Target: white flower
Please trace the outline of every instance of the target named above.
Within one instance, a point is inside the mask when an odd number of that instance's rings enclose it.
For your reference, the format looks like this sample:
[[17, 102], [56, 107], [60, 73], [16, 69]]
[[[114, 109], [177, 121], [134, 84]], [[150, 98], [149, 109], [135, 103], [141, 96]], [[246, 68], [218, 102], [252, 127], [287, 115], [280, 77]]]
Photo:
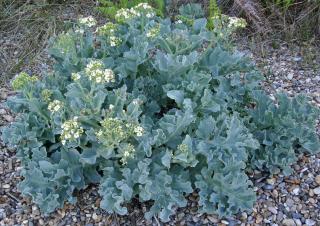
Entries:
[[135, 99], [131, 102], [135, 105], [139, 105], [140, 101], [139, 99]]
[[96, 135], [99, 137], [101, 137], [103, 134], [102, 130], [98, 130], [100, 131], [96, 132]]
[[144, 16], [145, 16], [148, 18], [154, 17], [155, 15], [155, 14], [152, 7], [146, 3], [141, 3], [136, 6], [130, 9], [122, 9], [118, 10], [115, 16], [116, 20], [120, 22], [125, 22], [128, 20], [139, 17]]
[[90, 81], [95, 81], [96, 83], [115, 82], [115, 77], [113, 71], [110, 69], [104, 69], [103, 71], [103, 64], [101, 61], [97, 60], [92, 60], [87, 66], [85, 69], [86, 74], [88, 77]]
[[126, 151], [124, 153], [124, 157], [129, 157], [130, 156], [130, 152]]
[[60, 110], [59, 109], [62, 107], [58, 105], [57, 104], [54, 108], [55, 113], [56, 112]]
[[110, 36], [109, 38], [109, 42], [110, 46], [114, 47], [120, 45], [121, 43], [121, 39], [115, 36]]
[[183, 22], [180, 20], [178, 20], [174, 23], [178, 24], [182, 24]]
[[246, 26], [246, 21], [242, 18], [233, 17], [229, 17], [229, 21], [228, 26], [230, 28], [245, 28]]
[[89, 17], [79, 18], [78, 22], [79, 20], [79, 24], [84, 25], [90, 27], [92, 27], [96, 25], [96, 20], [91, 16], [87, 16]]
[[141, 3], [136, 6], [134, 7], [137, 8], [149, 9], [153, 9], [152, 8], [149, 4], [145, 3]]
[[146, 34], [146, 35], [148, 38], [152, 38], [156, 37], [159, 33], [160, 32], [160, 28], [158, 24], [157, 26], [156, 26], [148, 31]]
[[52, 112], [52, 113], [57, 112], [61, 109], [63, 104], [62, 103], [62, 102], [58, 100], [56, 100], [52, 101], [50, 104], [49, 102], [48, 109], [48, 110]]
[[80, 28], [76, 28], [75, 31], [75, 33], [83, 34], [84, 33], [84, 29]]
[[72, 80], [75, 81], [79, 80], [81, 77], [82, 76], [78, 73], [72, 73], [71, 76]]
[[114, 105], [110, 104], [109, 106], [109, 110], [113, 110], [114, 109]]
[[96, 80], [97, 83], [101, 83], [102, 80], [101, 77], [97, 77]]
[[115, 78], [114, 73], [111, 69], [105, 69], [104, 72], [104, 80], [107, 82], [115, 82]]
[[133, 145], [132, 144], [128, 144], [124, 147], [124, 151], [122, 155], [121, 161], [123, 164], [127, 164], [127, 162], [129, 158], [133, 158], [135, 154], [135, 150], [136, 151]]
[[142, 136], [144, 131], [143, 127], [139, 126], [136, 126], [134, 129], [134, 131], [138, 137]]
[[79, 125], [77, 116], [76, 115], [73, 119], [66, 121], [61, 125], [62, 130], [61, 135], [61, 142], [64, 146], [65, 145], [67, 140], [73, 141], [79, 138], [84, 131], [84, 129], [80, 126]]

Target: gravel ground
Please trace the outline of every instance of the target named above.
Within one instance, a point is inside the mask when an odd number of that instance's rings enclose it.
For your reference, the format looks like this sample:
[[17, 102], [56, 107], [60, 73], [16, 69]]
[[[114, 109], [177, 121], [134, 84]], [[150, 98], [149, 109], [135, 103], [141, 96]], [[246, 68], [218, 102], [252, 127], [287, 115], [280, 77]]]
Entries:
[[[257, 203], [251, 212], [244, 212], [232, 218], [220, 220], [214, 215], [197, 214], [197, 207], [196, 202], [198, 198], [196, 193], [189, 196], [189, 202], [186, 208], [178, 209], [176, 215], [172, 217], [172, 221], [165, 225], [238, 225], [245, 226], [249, 225], [296, 226], [304, 225], [309, 226], [320, 225], [320, 155], [314, 156], [301, 155], [297, 164], [293, 166], [295, 172], [290, 176], [286, 177], [280, 174], [272, 177], [259, 171], [250, 176], [257, 192]], [[113, 214], [111, 215], [99, 208], [100, 198], [95, 185], [78, 194], [78, 202], [75, 206], [67, 204], [64, 208], [46, 216], [40, 213], [38, 208], [31, 203], [29, 199], [21, 197], [17, 189], [17, 183], [22, 179], [19, 177], [20, 163], [14, 156], [16, 152], [0, 144], [0, 225], [87, 225], [160, 225], [159, 220], [147, 221], [143, 218], [143, 213], [148, 209], [148, 204], [140, 203], [135, 200], [128, 206], [130, 215], [122, 217]], [[313, 52], [318, 53], [320, 52], [315, 46], [308, 51], [303, 51], [303, 47], [296, 46], [292, 48], [283, 44], [277, 49], [270, 49], [263, 58], [248, 49], [242, 47], [256, 62], [264, 73], [266, 78], [264, 85], [271, 96], [276, 91], [284, 91], [290, 94], [304, 93], [310, 96], [314, 104], [320, 106], [320, 84], [319, 55], [312, 55]], [[7, 87], [1, 87], [0, 92], [0, 127], [15, 120], [11, 113], [1, 105], [8, 97], [15, 94]], [[246, 43], [240, 44], [246, 47]], [[27, 68], [32, 72], [33, 68]], [[47, 66], [42, 64], [41, 68]]]

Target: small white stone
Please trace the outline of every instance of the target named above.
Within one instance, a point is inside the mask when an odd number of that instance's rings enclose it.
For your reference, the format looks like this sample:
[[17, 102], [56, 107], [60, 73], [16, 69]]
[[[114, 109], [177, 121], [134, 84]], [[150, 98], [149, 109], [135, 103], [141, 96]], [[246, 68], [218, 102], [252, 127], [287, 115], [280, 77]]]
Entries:
[[10, 187], [10, 185], [8, 184], [4, 184], [2, 187], [5, 189], [9, 189]]
[[315, 221], [310, 219], [306, 219], [306, 222], [305, 222], [307, 226], [312, 226], [316, 224], [316, 222]]
[[98, 217], [96, 213], [93, 213], [92, 218], [94, 220], [96, 220]]
[[226, 225], [229, 225], [229, 222], [225, 220], [223, 220], [220, 222]]
[[288, 79], [291, 80], [292, 80], [294, 75], [292, 74], [294, 73], [289, 73], [287, 76]]
[[277, 209], [274, 207], [268, 207], [268, 210], [272, 213], [276, 215], [277, 213]]
[[293, 189], [292, 193], [295, 195], [298, 195], [300, 191], [300, 189], [298, 188], [294, 188], [296, 189]]

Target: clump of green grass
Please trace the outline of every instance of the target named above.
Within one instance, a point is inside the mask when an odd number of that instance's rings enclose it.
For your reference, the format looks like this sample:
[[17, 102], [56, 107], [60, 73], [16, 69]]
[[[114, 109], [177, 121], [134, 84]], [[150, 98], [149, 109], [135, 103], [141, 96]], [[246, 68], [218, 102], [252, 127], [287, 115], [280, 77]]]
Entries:
[[68, 27], [66, 21], [70, 21], [76, 18], [71, 18], [72, 14], [68, 15], [68, 12], [72, 11], [75, 15], [93, 7], [93, 2], [89, 1], [45, 0], [30, 1], [16, 0], [3, 0], [0, 5], [0, 37], [6, 40], [2, 42], [0, 41], [0, 57], [3, 61], [0, 61], [0, 85], [5, 83], [21, 70], [26, 64], [31, 65], [39, 55], [41, 55], [45, 50], [49, 39], [62, 31]]

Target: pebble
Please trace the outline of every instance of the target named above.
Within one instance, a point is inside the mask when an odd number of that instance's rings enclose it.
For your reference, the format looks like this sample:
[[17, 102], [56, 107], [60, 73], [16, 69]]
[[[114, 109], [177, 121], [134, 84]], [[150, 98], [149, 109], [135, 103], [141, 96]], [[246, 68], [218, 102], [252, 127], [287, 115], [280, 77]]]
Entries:
[[320, 175], [317, 175], [315, 178], [315, 182], [319, 185], [320, 185]]
[[0, 109], [0, 115], [5, 115], [7, 113], [5, 109]]
[[306, 223], [307, 226], [312, 226], [316, 224], [316, 222], [314, 220], [310, 219], [306, 219], [305, 223]]
[[270, 178], [266, 180], [268, 184], [273, 185], [275, 184], [276, 180], [275, 178]]
[[294, 219], [296, 225], [298, 226], [302, 226], [302, 223], [300, 219]]
[[294, 193], [292, 194], [299, 195], [300, 189], [301, 188], [294, 188], [292, 192]]
[[229, 222], [225, 220], [222, 220], [221, 223], [225, 225], [229, 225]]
[[9, 189], [10, 188], [10, 184], [4, 184], [2, 187], [5, 189]]
[[208, 215], [207, 217], [210, 222], [214, 223], [218, 223], [219, 221], [218, 217], [214, 215]]
[[314, 189], [313, 190], [314, 194], [319, 195], [320, 195], [320, 186]]
[[268, 210], [272, 213], [276, 215], [278, 212], [276, 208], [274, 207], [268, 207]]
[[282, 222], [283, 225], [286, 226], [296, 226], [295, 221], [292, 219], [284, 219]]
[[294, 75], [292, 74], [294, 73], [289, 73], [287, 76], [288, 79], [291, 80], [292, 80]]
[[10, 115], [3, 115], [3, 117], [7, 122], [11, 122], [15, 119]]

